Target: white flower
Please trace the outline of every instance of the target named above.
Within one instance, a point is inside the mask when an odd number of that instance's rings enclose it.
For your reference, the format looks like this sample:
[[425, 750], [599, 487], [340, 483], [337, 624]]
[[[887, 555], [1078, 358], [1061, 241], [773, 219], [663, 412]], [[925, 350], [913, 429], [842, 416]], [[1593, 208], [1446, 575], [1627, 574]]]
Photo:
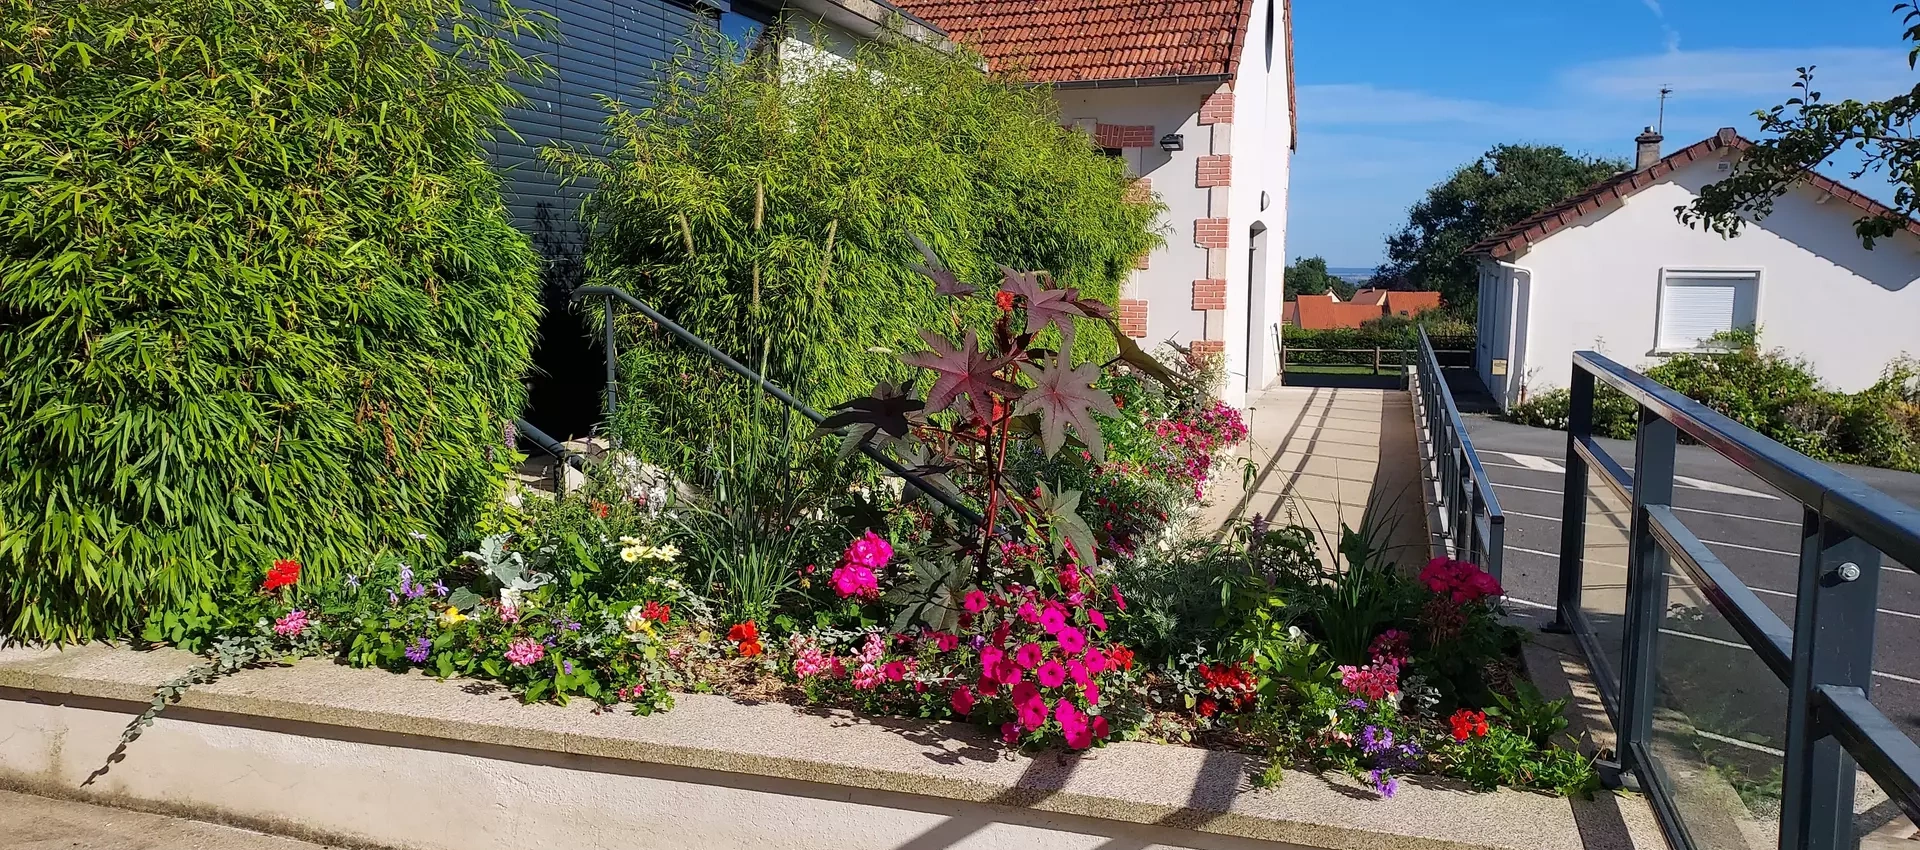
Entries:
[[674, 561], [681, 552], [672, 543], [652, 549], [652, 556], [664, 562], [670, 563]]
[[623, 536], [619, 538], [622, 545], [628, 547], [636, 547], [645, 544], [641, 539], [631, 536]]
[[652, 552], [651, 547], [640, 545], [630, 545], [620, 551], [620, 556], [622, 560], [628, 563], [635, 563]]
[[522, 598], [522, 592], [516, 588], [506, 587], [500, 591], [500, 600], [503, 607], [508, 608], [519, 609]]
[[648, 630], [649, 624], [644, 615], [644, 608], [638, 604], [628, 610], [623, 619], [623, 626], [627, 632], [640, 632], [644, 630]]

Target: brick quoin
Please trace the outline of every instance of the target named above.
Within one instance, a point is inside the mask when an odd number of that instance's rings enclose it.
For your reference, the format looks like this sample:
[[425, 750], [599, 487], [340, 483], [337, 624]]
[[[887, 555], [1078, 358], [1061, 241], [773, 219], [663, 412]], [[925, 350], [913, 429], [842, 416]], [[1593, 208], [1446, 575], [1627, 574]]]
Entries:
[[1151, 179], [1142, 177], [1136, 179], [1128, 185], [1125, 195], [1125, 200], [1130, 203], [1145, 203], [1151, 199]]
[[1119, 323], [1122, 333], [1129, 337], [1142, 338], [1146, 336], [1147, 328], [1148, 302], [1144, 300], [1132, 299], [1120, 299], [1119, 304]]
[[1197, 356], [1220, 355], [1224, 354], [1225, 340], [1195, 340], [1190, 345], [1190, 350], [1193, 355]]
[[1200, 156], [1197, 161], [1196, 174], [1196, 186], [1202, 188], [1231, 186], [1232, 160], [1229, 154]]
[[1234, 95], [1231, 91], [1214, 92], [1204, 101], [1199, 114], [1199, 124], [1204, 125], [1233, 123], [1234, 103]]
[[1228, 218], [1204, 218], [1195, 220], [1194, 229], [1194, 241], [1196, 246], [1206, 248], [1224, 248], [1228, 247], [1229, 222]]
[[1143, 254], [1134, 262], [1134, 268], [1138, 270], [1144, 270], [1149, 269], [1150, 261], [1150, 254]]
[[1193, 281], [1192, 309], [1200, 311], [1226, 309], [1227, 282], [1222, 279], [1205, 279]]
[[1096, 125], [1094, 140], [1097, 146], [1105, 148], [1143, 148], [1155, 146], [1154, 126], [1148, 125], [1114, 125], [1101, 123]]

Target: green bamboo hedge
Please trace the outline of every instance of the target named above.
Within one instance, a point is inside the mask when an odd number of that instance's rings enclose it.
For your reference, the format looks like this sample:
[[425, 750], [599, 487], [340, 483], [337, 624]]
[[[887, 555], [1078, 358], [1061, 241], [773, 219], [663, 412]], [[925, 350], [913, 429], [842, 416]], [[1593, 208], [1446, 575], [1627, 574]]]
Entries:
[[0, 0], [0, 368], [0, 638], [70, 640], [127, 634], [149, 613], [193, 602], [205, 591], [251, 585], [274, 558], [299, 558], [317, 581], [349, 571], [381, 551], [434, 546], [498, 493], [502, 422], [517, 410], [536, 317], [537, 259], [527, 240], [510, 227], [480, 143], [515, 97], [506, 78], [532, 72], [510, 43], [531, 24], [511, 8], [474, 15], [451, 0]]

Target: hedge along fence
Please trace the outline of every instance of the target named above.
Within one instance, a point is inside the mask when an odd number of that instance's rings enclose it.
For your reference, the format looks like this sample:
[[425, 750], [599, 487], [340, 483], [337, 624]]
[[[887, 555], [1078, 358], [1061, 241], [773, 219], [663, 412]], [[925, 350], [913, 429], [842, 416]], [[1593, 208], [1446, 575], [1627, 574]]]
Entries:
[[[586, 261], [590, 282], [623, 287], [742, 361], [764, 366], [771, 377], [821, 408], [868, 393], [878, 379], [906, 377], [896, 353], [924, 348], [919, 332], [963, 323], [990, 328], [991, 300], [936, 298], [931, 284], [908, 265], [923, 261], [908, 239], [920, 235], [968, 284], [997, 286], [997, 262], [1024, 269], [1046, 269], [1087, 296], [1112, 304], [1137, 258], [1162, 242], [1151, 227], [1162, 205], [1127, 201], [1128, 178], [1120, 161], [1101, 155], [1084, 136], [1064, 129], [1047, 89], [981, 71], [977, 55], [940, 52], [895, 36], [862, 46], [850, 62], [827, 60], [799, 66], [766, 52], [736, 63], [733, 47], [710, 34], [691, 47], [639, 112], [610, 103], [610, 156], [549, 149], [547, 158], [566, 172], [598, 183], [582, 209], [591, 233]], [[753, 389], [637, 323], [624, 334], [619, 429], [632, 446], [705, 431], [752, 395]], [[1088, 356], [1113, 344], [1108, 330], [1095, 326], [1075, 335]]]
[[1418, 349], [1417, 328], [1424, 324], [1436, 351], [1472, 351], [1477, 343], [1475, 329], [1471, 324], [1453, 319], [1422, 320], [1418, 322], [1397, 318], [1384, 318], [1355, 328], [1309, 329], [1282, 325], [1282, 335], [1288, 366], [1347, 365], [1372, 366], [1375, 348], [1382, 349], [1381, 360], [1385, 365], [1406, 365], [1413, 362], [1413, 355], [1406, 353]]
[[0, 59], [7, 95], [0, 99], [0, 420], [0, 636], [67, 641], [127, 634], [148, 614], [195, 603], [214, 586], [251, 586], [274, 558], [300, 558], [315, 579], [328, 580], [385, 550], [432, 549], [499, 494], [502, 422], [517, 411], [536, 313], [536, 254], [509, 223], [479, 143], [514, 97], [506, 76], [534, 73], [509, 42], [532, 25], [509, 7], [478, 17], [451, 0], [364, 0], [323, 5], [312, 0], [87, 0], [0, 0]]

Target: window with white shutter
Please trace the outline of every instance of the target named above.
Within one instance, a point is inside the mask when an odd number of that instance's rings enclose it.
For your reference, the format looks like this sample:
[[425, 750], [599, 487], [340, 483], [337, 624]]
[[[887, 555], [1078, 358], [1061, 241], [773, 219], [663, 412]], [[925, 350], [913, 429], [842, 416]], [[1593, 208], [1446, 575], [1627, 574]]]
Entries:
[[1752, 330], [1756, 325], [1759, 271], [1686, 270], [1666, 269], [1662, 273], [1656, 340], [1659, 351], [1689, 351], [1712, 347], [1710, 340], [1717, 334], [1735, 330]]

